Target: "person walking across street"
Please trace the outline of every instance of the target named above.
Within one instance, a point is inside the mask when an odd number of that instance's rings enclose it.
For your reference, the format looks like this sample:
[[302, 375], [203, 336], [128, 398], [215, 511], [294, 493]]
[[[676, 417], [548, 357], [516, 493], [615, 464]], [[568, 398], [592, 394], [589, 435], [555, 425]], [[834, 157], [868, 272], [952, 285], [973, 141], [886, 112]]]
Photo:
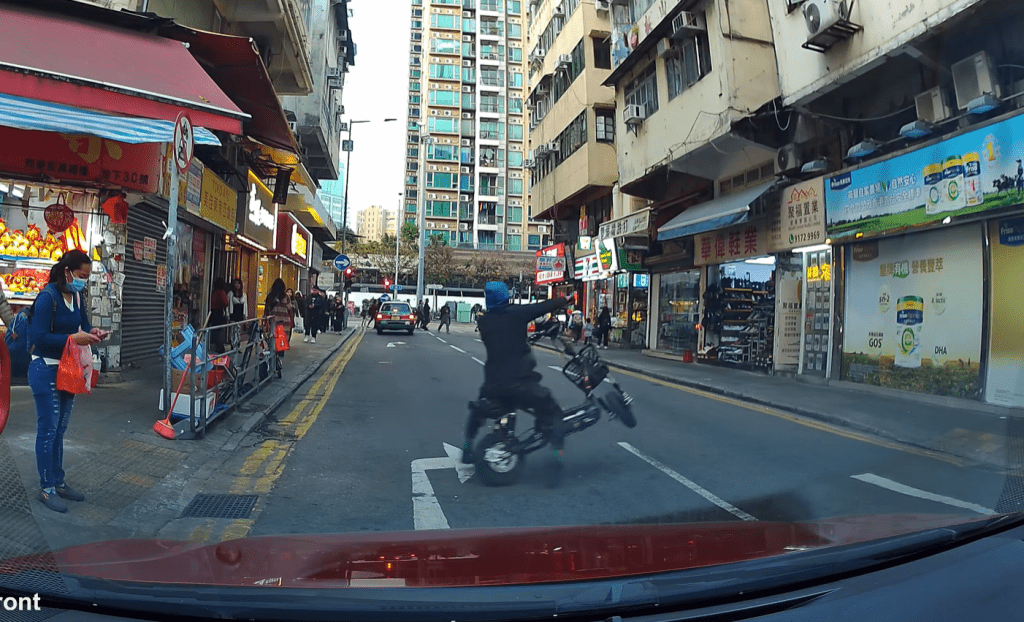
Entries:
[[211, 336], [211, 341], [214, 351], [222, 354], [225, 350], [225, 332], [223, 328], [213, 328], [225, 325], [228, 320], [228, 313], [229, 301], [225, 279], [221, 277], [217, 277], [214, 282], [210, 305], [210, 318], [209, 325], [212, 329]]
[[[264, 316], [273, 318], [276, 325], [284, 326], [289, 344], [294, 324], [293, 313], [291, 305], [291, 300], [286, 291], [284, 280], [278, 278], [273, 282], [265, 302]], [[277, 352], [277, 360], [276, 375], [278, 379], [282, 377], [283, 360], [285, 352]]]
[[32, 320], [29, 335], [33, 347], [28, 377], [37, 410], [37, 432], [35, 451], [41, 486], [39, 498], [46, 507], [57, 512], [66, 512], [68, 508], [63, 499], [80, 502], [85, 500], [85, 495], [67, 485], [63, 468], [63, 443], [76, 395], [56, 389], [58, 367], [69, 336], [80, 346], [89, 346], [100, 343], [110, 333], [91, 326], [88, 313], [83, 304], [83, 297], [91, 272], [92, 260], [83, 252], [74, 248], [64, 255], [50, 270], [48, 285], [38, 295], [32, 306]]
[[446, 333], [450, 333], [451, 317], [450, 304], [446, 304], [441, 307], [440, 311], [438, 333], [442, 327], [445, 329]]
[[609, 307], [603, 306], [598, 319], [595, 334], [598, 338], [597, 343], [598, 347], [608, 348], [609, 337], [612, 324], [611, 316]]
[[323, 294], [318, 288], [314, 286], [306, 303], [305, 323], [306, 325], [306, 335], [304, 342], [316, 343], [316, 336], [318, 332], [322, 332], [325, 314], [327, 310], [327, 302]]
[[428, 301], [424, 299], [423, 306], [421, 316], [421, 325], [424, 330], [429, 330], [428, 326], [430, 322], [431, 318], [431, 309]]

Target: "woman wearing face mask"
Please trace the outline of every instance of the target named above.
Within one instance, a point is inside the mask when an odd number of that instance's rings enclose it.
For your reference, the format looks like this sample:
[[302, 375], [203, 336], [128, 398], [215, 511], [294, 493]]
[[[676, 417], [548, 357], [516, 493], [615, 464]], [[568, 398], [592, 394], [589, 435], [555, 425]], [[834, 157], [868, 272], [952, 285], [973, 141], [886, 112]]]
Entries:
[[62, 464], [64, 435], [67, 429], [75, 398], [74, 394], [63, 392], [56, 388], [57, 369], [68, 337], [72, 336], [76, 344], [84, 346], [97, 344], [108, 336], [108, 332], [91, 327], [88, 314], [82, 304], [84, 290], [91, 272], [92, 261], [81, 250], [70, 250], [50, 270], [49, 283], [38, 295], [32, 306], [32, 321], [29, 335], [33, 350], [28, 372], [28, 379], [35, 401], [37, 413], [37, 436], [35, 449], [41, 484], [40, 500], [50, 509], [59, 512], [66, 512], [68, 508], [62, 499], [84, 502], [85, 496], [67, 485]]

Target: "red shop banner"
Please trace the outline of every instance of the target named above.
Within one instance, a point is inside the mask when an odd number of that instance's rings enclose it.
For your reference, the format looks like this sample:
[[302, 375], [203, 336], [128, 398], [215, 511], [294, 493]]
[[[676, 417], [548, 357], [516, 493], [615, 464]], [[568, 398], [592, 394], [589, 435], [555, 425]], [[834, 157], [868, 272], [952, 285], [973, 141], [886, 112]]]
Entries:
[[309, 267], [309, 257], [311, 246], [311, 236], [309, 232], [291, 213], [281, 211], [278, 215], [276, 253], [304, 267]]
[[536, 262], [535, 283], [539, 285], [559, 283], [566, 280], [568, 271], [568, 262], [564, 242], [535, 252], [537, 260]]
[[156, 143], [142, 144], [129, 144], [90, 136], [22, 130], [0, 126], [0, 173], [23, 177], [41, 177], [58, 181], [104, 183], [139, 192], [152, 193], [157, 192], [160, 178], [161, 145]]

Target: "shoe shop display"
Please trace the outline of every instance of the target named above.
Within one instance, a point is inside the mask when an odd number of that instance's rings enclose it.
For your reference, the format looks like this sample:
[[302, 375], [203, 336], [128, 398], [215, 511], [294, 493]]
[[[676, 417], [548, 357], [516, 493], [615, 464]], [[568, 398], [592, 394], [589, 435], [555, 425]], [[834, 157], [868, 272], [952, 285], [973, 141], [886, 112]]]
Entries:
[[775, 300], [775, 287], [770, 278], [767, 282], [756, 281], [749, 272], [744, 275], [729, 276], [721, 275], [717, 283], [709, 284], [705, 292], [703, 324], [708, 334], [718, 336], [720, 344], [717, 353], [718, 362], [751, 368], [771, 369], [773, 363]]

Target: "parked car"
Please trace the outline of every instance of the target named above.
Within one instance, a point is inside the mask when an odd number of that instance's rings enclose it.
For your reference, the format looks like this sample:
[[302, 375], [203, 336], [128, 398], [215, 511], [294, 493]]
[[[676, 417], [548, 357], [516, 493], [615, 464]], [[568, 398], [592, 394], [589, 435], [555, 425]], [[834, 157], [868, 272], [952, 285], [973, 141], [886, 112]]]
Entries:
[[378, 334], [382, 334], [386, 330], [390, 331], [401, 330], [407, 331], [410, 335], [414, 334], [416, 322], [416, 314], [408, 303], [400, 302], [384, 302], [376, 315], [374, 326]]

